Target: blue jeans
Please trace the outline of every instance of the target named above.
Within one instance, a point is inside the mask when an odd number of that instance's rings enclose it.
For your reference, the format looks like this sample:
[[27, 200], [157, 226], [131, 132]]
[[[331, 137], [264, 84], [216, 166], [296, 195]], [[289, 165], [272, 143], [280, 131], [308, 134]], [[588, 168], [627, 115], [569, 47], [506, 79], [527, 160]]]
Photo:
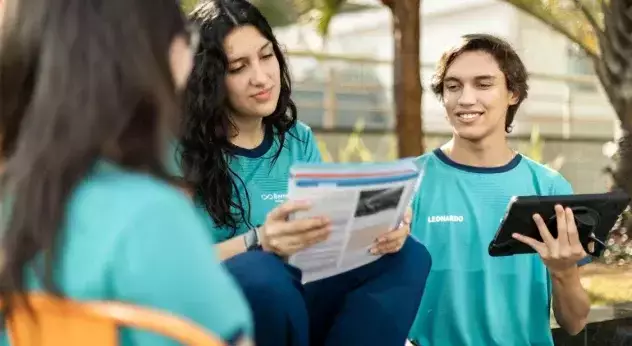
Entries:
[[410, 236], [403, 247], [398, 253], [386, 255], [372, 263], [345, 273], [322, 280], [302, 285], [300, 271], [296, 268], [286, 264], [276, 255], [260, 251], [254, 251], [241, 254], [225, 261], [225, 265], [243, 290], [252, 310], [255, 324], [255, 341], [257, 346], [381, 345], [403, 345], [416, 315], [424, 290], [431, 265], [431, 257], [426, 248]]

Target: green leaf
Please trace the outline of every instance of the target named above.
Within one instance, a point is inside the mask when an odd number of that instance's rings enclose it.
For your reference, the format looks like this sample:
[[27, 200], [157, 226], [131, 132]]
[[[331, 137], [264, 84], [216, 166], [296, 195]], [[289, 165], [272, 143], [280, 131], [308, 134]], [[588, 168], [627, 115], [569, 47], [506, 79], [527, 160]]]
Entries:
[[180, 3], [182, 10], [185, 14], [189, 14], [195, 7], [197, 4], [199, 0], [181, 0]]
[[332, 20], [338, 13], [353, 12], [376, 8], [375, 6], [364, 5], [352, 3], [346, 0], [291, 0], [300, 22], [313, 22], [319, 35], [326, 37], [329, 33], [329, 28]]
[[256, 0], [251, 3], [258, 8], [272, 27], [276, 27], [289, 25], [294, 23], [298, 20], [299, 15], [292, 1], [293, 0]]
[[599, 48], [597, 38], [598, 33], [593, 26], [590, 19], [594, 19], [599, 31], [603, 26], [603, 14], [601, 10], [601, 0], [503, 0], [518, 9], [534, 17], [574, 42], [590, 56], [596, 59], [599, 55]]

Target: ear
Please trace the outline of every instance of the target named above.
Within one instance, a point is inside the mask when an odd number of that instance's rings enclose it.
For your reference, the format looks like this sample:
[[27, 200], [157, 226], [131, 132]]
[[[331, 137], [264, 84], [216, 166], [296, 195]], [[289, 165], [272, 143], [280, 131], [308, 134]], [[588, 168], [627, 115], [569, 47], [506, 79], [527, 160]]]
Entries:
[[169, 52], [169, 61], [172, 74], [177, 90], [183, 90], [186, 86], [187, 81], [193, 67], [193, 57], [194, 53], [189, 46], [186, 39], [181, 35], [177, 35], [172, 41]]
[[518, 103], [519, 99], [519, 93], [511, 91], [509, 91], [508, 96], [508, 102], [510, 106], [512, 106]]

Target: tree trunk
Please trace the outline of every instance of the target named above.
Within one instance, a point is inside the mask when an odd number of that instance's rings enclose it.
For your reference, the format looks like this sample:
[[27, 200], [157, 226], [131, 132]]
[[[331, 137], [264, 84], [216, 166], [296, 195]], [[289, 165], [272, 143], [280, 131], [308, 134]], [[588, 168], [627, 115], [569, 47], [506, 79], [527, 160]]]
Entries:
[[632, 196], [632, 134], [624, 130], [624, 132], [618, 143], [617, 162], [616, 170], [614, 174], [615, 184]]
[[[610, 0], [609, 4], [604, 3], [603, 7], [604, 21], [604, 31], [597, 30], [601, 59], [594, 59], [596, 72], [607, 96], [621, 122], [622, 134], [615, 159], [616, 165], [613, 176], [617, 187], [625, 191], [628, 195], [632, 195], [632, 64], [632, 42], [630, 38], [632, 34], [632, 19], [628, 14], [632, 9], [632, 2], [625, 0]], [[632, 226], [632, 217], [627, 224], [628, 236]]]
[[614, 176], [617, 185], [625, 190], [628, 194], [632, 195], [632, 153], [632, 61], [630, 57], [632, 53], [632, 42], [629, 38], [632, 33], [632, 19], [627, 15], [632, 9], [632, 2], [620, 0], [611, 0], [609, 4], [603, 6], [604, 20], [605, 26], [603, 31], [597, 29], [599, 45], [601, 55], [601, 59], [594, 59], [595, 70], [607, 96], [621, 122], [622, 136], [619, 141], [619, 149], [616, 156], [617, 166]]
[[405, 157], [418, 156], [424, 152], [422, 117], [422, 96], [420, 59], [421, 23], [420, 12], [421, 0], [403, 0], [393, 1], [383, 0], [384, 4], [390, 7], [393, 15], [394, 59], [394, 91], [396, 131], [399, 157]]

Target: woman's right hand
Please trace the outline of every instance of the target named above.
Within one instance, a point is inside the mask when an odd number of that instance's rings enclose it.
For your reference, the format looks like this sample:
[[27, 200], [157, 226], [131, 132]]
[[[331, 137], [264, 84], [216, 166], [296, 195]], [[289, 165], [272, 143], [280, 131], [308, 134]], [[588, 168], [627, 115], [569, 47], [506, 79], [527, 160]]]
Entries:
[[288, 201], [273, 210], [267, 215], [265, 223], [260, 227], [259, 234], [263, 250], [275, 253], [280, 256], [285, 257], [293, 254], [303, 249], [318, 243], [326, 239], [329, 235], [331, 231], [331, 221], [324, 217], [315, 217], [288, 221], [289, 216], [294, 212], [309, 210], [311, 206], [308, 202], [292, 201]]

